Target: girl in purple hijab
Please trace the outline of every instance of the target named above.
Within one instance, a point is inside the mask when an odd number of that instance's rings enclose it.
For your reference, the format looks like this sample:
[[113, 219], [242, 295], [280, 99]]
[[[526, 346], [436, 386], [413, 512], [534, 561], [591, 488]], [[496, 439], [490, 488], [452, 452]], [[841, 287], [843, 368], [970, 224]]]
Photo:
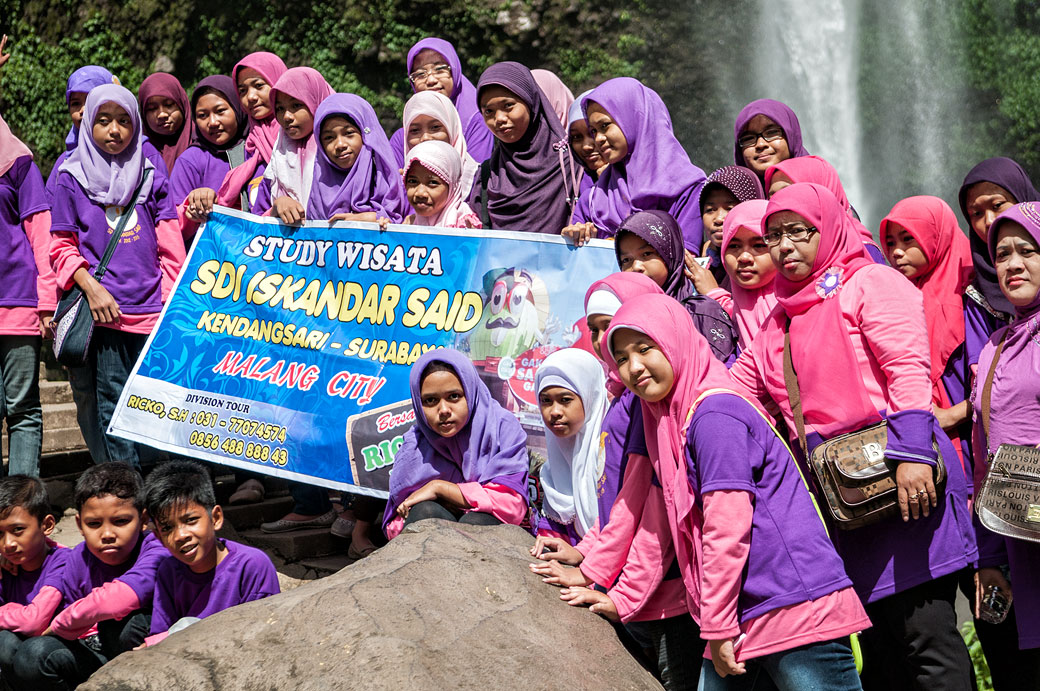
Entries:
[[388, 537], [395, 537], [406, 524], [429, 518], [434, 518], [481, 525], [508, 523], [518, 525], [527, 514], [527, 477], [528, 469], [527, 438], [518, 420], [496, 402], [466, 355], [454, 349], [435, 349], [423, 355], [412, 367], [410, 375], [411, 398], [416, 415], [416, 424], [405, 434], [404, 441], [395, 457], [383, 527]]
[[577, 224], [592, 223], [599, 238], [614, 237], [623, 221], [635, 212], [654, 210], [666, 212], [676, 220], [682, 230], [685, 247], [696, 253], [700, 248], [702, 225], [697, 202], [705, 179], [704, 172], [690, 162], [689, 157], [673, 133], [669, 112], [658, 94], [635, 79], [624, 77], [607, 80], [582, 99], [582, 107], [603, 159], [607, 166], [586, 198], [582, 196], [576, 215]]
[[389, 144], [372, 107], [365, 99], [353, 94], [332, 94], [322, 102], [315, 114], [313, 131], [318, 145], [312, 188], [307, 207], [307, 219], [374, 221], [378, 218], [388, 218], [395, 223], [401, 223], [405, 214], [406, 203], [400, 175]]
[[[415, 93], [428, 90], [441, 93], [452, 101], [459, 113], [463, 127], [463, 133], [471, 156], [480, 164], [490, 156], [495, 139], [484, 123], [484, 119], [477, 104], [476, 89], [463, 73], [459, 56], [450, 42], [439, 38], [429, 37], [421, 40], [412, 46], [407, 55], [408, 82]], [[400, 128], [390, 137], [390, 145], [398, 168], [404, 168], [404, 129]]]
[[734, 158], [736, 165], [749, 168], [761, 179], [769, 167], [789, 158], [810, 155], [803, 146], [801, 129], [798, 119], [793, 110], [783, 103], [772, 99], [758, 99], [745, 106], [738, 115], [734, 127]]
[[657, 283], [665, 293], [682, 303], [693, 319], [695, 328], [706, 340], [714, 356], [722, 362], [731, 362], [735, 359], [737, 334], [727, 313], [714, 299], [698, 294], [687, 274], [686, 253], [683, 235], [675, 219], [668, 213], [656, 210], [636, 212], [623, 221], [616, 235], [615, 250], [619, 268], [623, 272], [633, 271], [647, 275]]
[[[721, 250], [724, 221], [729, 212], [740, 203], [755, 199], [765, 200], [765, 196], [761, 182], [756, 175], [746, 168], [739, 166], [725, 166], [714, 171], [709, 175], [703, 188], [698, 202], [704, 231], [703, 246], [699, 256], [708, 257], [709, 265], [702, 271], [696, 263], [689, 266], [697, 290], [705, 294], [720, 285], [727, 286], [728, 281], [721, 255]], [[706, 280], [709, 273], [714, 282]]]
[[491, 156], [481, 168], [477, 202], [484, 227], [489, 228], [557, 234], [568, 224], [570, 212], [567, 177], [571, 169], [566, 164], [571, 155], [564, 130], [548, 99], [538, 86], [528, 68], [516, 62], [500, 62], [491, 66], [482, 74], [478, 83], [478, 100], [488, 128], [497, 139]]
[[[981, 382], [991, 377], [988, 420], [984, 415], [983, 386], [977, 386], [972, 400], [975, 422], [973, 439], [976, 450], [976, 479], [981, 480], [988, 467], [988, 454], [995, 453], [1001, 444], [1040, 446], [1040, 319], [1040, 202], [1024, 202], [1007, 209], [991, 225], [987, 240], [990, 259], [995, 267], [997, 282], [1015, 312], [1015, 320], [995, 333], [980, 355], [978, 375]], [[1016, 668], [1006, 670], [1011, 688], [1040, 688], [1040, 582], [1036, 579], [1040, 568], [1040, 544], [1001, 536], [983, 528], [976, 520], [976, 532], [979, 548], [978, 594], [995, 585], [1000, 586], [1012, 599], [1012, 614], [1017, 622], [1019, 655], [1013, 659]], [[1010, 584], [999, 567], [1006, 564], [1010, 566]]]
[[95, 65], [87, 65], [76, 70], [68, 77], [65, 99], [72, 125], [65, 139], [66, 150], [58, 157], [46, 182], [47, 196], [52, 197], [59, 167], [78, 144], [79, 125], [81, 121], [86, 98], [90, 90], [97, 86], [105, 84], [120, 84], [119, 80], [106, 68]]

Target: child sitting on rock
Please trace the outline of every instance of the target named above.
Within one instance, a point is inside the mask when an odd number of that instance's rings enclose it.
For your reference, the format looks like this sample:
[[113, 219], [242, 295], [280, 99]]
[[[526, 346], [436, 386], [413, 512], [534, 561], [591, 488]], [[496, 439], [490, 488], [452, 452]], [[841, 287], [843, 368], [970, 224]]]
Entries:
[[70, 550], [63, 549], [48, 537], [54, 529], [55, 521], [50, 512], [48, 497], [42, 481], [33, 477], [14, 475], [0, 479], [0, 554], [6, 562], [4, 569], [0, 570], [0, 677], [11, 679], [15, 661], [20, 659], [25, 639], [41, 635], [62, 602], [60, 584]]
[[158, 564], [168, 554], [154, 534], [144, 532], [147, 520], [144, 510], [144, 487], [140, 475], [127, 463], [112, 462], [93, 466], [81, 475], [75, 486], [76, 523], [85, 541], [69, 550], [60, 587], [65, 608], [54, 618], [44, 635], [27, 641], [21, 647], [14, 671], [17, 687], [40, 689], [74, 688], [112, 658], [141, 644], [148, 633], [155, 577]]
[[276, 570], [269, 557], [258, 549], [217, 537], [216, 533], [223, 526], [223, 516], [207, 471], [197, 463], [189, 461], [174, 461], [162, 465], [149, 476], [146, 483], [146, 506], [157, 535], [172, 556], [162, 560], [156, 576], [151, 634], [144, 643], [152, 645], [162, 640], [173, 630], [179, 630], [188, 624], [234, 606], [280, 593]]
[[436, 349], [421, 356], [412, 367], [410, 375], [411, 396], [417, 423], [405, 434], [404, 441], [395, 457], [394, 470], [390, 477], [389, 499], [383, 522], [384, 531], [389, 538], [395, 537], [405, 525], [424, 519], [433, 518], [480, 525], [519, 524], [528, 512], [526, 487], [528, 475], [527, 437], [517, 419], [494, 400], [467, 355], [453, 349]]

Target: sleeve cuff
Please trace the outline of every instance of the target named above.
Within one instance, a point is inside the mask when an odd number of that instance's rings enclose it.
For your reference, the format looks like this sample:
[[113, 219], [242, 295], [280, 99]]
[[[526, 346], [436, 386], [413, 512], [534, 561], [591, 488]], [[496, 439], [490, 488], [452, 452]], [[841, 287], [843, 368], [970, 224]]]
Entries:
[[933, 466], [937, 465], [937, 453], [932, 444], [933, 440], [935, 420], [931, 411], [912, 409], [889, 414], [887, 418], [888, 439], [885, 456], [899, 462], [912, 462], [923, 463]]

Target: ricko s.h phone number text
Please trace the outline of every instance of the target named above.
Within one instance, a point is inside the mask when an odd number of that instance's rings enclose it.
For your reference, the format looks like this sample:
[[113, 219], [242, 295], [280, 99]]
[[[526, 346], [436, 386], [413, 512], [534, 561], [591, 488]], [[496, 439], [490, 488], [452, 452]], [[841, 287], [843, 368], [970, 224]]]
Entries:
[[[127, 407], [149, 413], [161, 419], [192, 427], [187, 443], [197, 448], [251, 461], [283, 466], [289, 462], [288, 450], [282, 446], [288, 440], [286, 427], [235, 415], [224, 417], [220, 412], [172, 406], [168, 408], [163, 402], [133, 395], [127, 399]], [[249, 404], [239, 404], [243, 414], [249, 414]], [[229, 404], [233, 402], [220, 401]]]

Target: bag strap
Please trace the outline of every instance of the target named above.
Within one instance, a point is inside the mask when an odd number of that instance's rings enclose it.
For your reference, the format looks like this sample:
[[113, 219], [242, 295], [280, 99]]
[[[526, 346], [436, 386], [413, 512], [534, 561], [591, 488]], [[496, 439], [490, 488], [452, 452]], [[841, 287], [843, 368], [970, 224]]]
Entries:
[[137, 204], [137, 199], [146, 181], [151, 179], [152, 169], [146, 169], [139, 183], [134, 191], [127, 208], [125, 208], [117, 223], [112, 236], [100, 261], [95, 270], [93, 276], [99, 283], [106, 272], [108, 264], [118, 244], [122, 234]]
[[783, 370], [785, 386], [787, 391], [799, 441], [804, 457], [808, 460], [809, 456], [805, 431], [804, 419], [796, 373], [793, 364], [791, 351], [789, 329], [790, 321], [785, 322], [784, 335]]
[[983, 429], [986, 436], [986, 442], [988, 446], [990, 426], [990, 405], [991, 391], [996, 368], [1008, 335], [1010, 329], [1005, 329], [1004, 333], [996, 349], [982, 390], [981, 409], [983, 425]]
[[484, 229], [491, 229], [492, 225], [488, 205], [488, 186], [491, 170], [490, 161], [486, 160], [480, 164], [480, 182], [481, 186], [480, 195], [480, 215], [482, 224]]

